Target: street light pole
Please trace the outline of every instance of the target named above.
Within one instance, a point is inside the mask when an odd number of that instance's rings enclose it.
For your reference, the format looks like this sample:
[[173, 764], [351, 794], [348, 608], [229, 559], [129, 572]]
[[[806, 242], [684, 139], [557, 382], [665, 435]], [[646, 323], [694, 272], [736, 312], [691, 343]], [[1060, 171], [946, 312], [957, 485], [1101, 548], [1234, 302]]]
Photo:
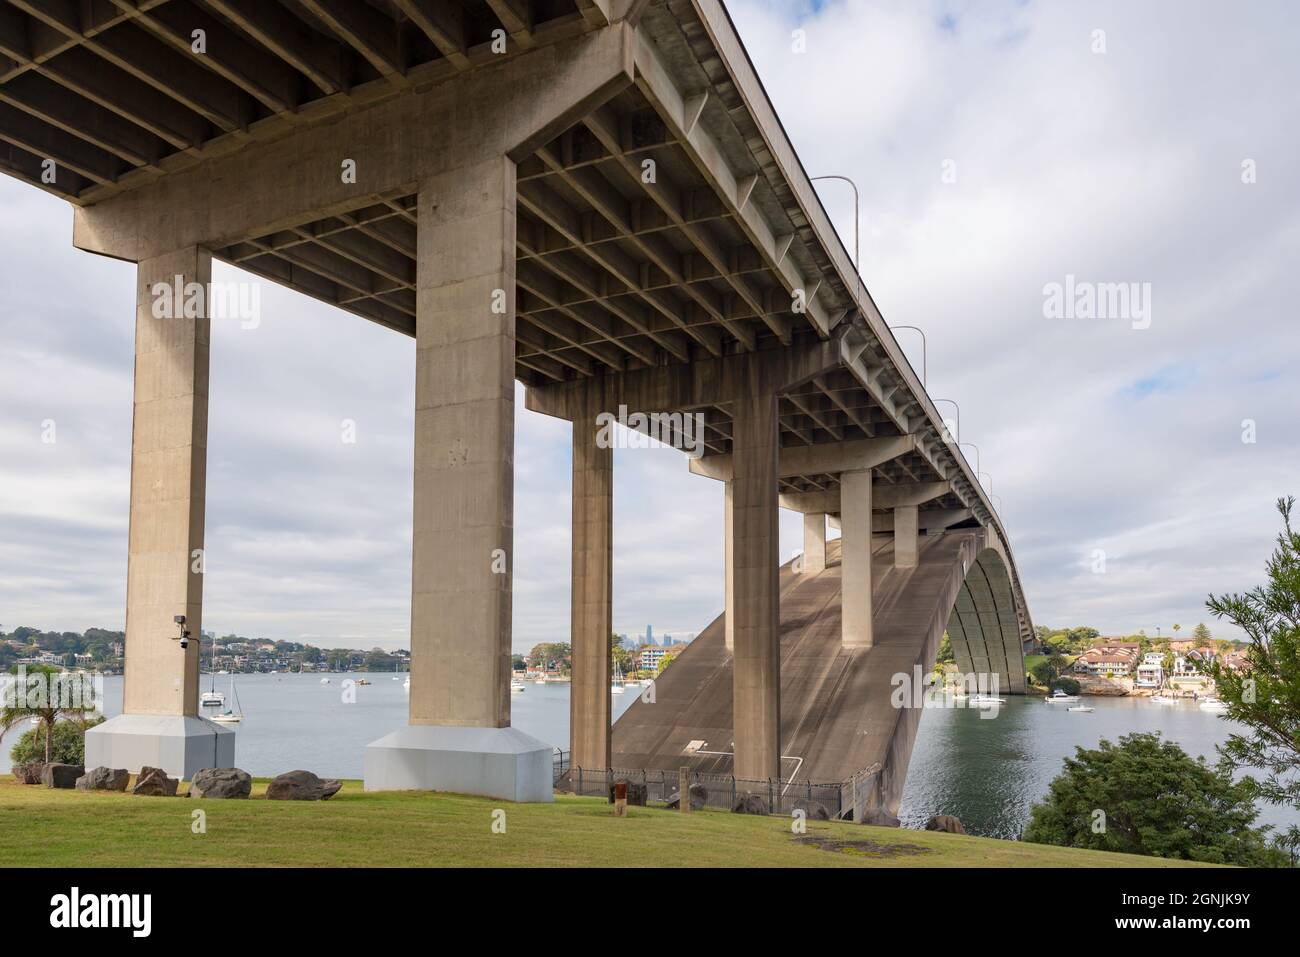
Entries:
[[954, 400], [943, 398], [938, 398], [932, 400], [936, 405], [941, 402], [951, 403], [957, 411], [956, 428], [956, 438], [959, 442], [961, 433], [960, 416], [960, 408], [957, 402]]
[[820, 176], [811, 177], [809, 181], [828, 180], [838, 180], [846, 182], [852, 187], [854, 195], [854, 262], [855, 268], [859, 273], [859, 284], [860, 282], [859, 230], [859, 191], [853, 180], [846, 176], [832, 174]]
[[916, 331], [921, 335], [923, 354], [923, 368], [922, 373], [923, 385], [928, 391], [928, 374], [927, 369], [928, 365], [926, 337], [922, 329], [918, 327], [910, 325], [899, 325], [897, 326], [890, 326], [891, 330], [903, 330], [903, 329]]
[[980, 460], [980, 452], [978, 447], [974, 443], [964, 442], [958, 442], [959, 447], [969, 447], [974, 449], [976, 454], [976, 462], [977, 476], [979, 472]]

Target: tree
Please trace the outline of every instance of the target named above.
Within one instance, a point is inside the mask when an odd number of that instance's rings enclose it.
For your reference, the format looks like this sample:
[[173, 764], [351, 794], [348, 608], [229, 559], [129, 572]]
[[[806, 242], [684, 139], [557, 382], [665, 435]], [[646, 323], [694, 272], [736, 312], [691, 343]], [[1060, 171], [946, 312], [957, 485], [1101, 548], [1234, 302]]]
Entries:
[[612, 633], [610, 637], [611, 661], [611, 666], [620, 670], [625, 674], [629, 673], [632, 669], [632, 653], [623, 646], [620, 636]]
[[1070, 695], [1077, 695], [1081, 689], [1079, 682], [1072, 678], [1065, 676], [1059, 676], [1051, 681], [1050, 686], [1050, 690], [1061, 690]]
[[1293, 496], [1278, 500], [1277, 507], [1283, 518], [1283, 531], [1277, 536], [1277, 546], [1266, 563], [1267, 583], [1243, 594], [1210, 595], [1206, 606], [1215, 617], [1232, 623], [1246, 633], [1250, 642], [1244, 653], [1246, 667], [1238, 671], [1225, 666], [1222, 660], [1196, 665], [1215, 680], [1218, 697], [1229, 706], [1224, 717], [1249, 729], [1247, 734], [1232, 733], [1219, 749], [1222, 757], [1235, 769], [1251, 768], [1265, 772], [1262, 780], [1248, 779], [1260, 797], [1269, 802], [1300, 807], [1300, 681], [1300, 534], [1292, 529]]
[[[84, 731], [88, 721], [87, 716], [93, 713], [97, 704], [92, 687], [83, 675], [65, 674], [54, 668], [37, 666], [28, 669], [19, 682], [14, 682], [6, 689], [0, 712], [0, 738], [20, 724], [35, 718], [38, 724], [34, 731], [42, 731], [44, 738], [44, 759], [47, 764], [53, 760], [55, 725], [60, 718], [65, 718]], [[18, 674], [16, 667], [11, 673]]]
[[1193, 637], [1199, 646], [1207, 643], [1211, 639], [1212, 635], [1210, 631], [1204, 623], [1199, 623], [1193, 630]]
[[18, 739], [11, 751], [10, 757], [13, 765], [51, 762], [78, 765], [84, 764], [85, 730], [103, 722], [102, 716], [84, 721], [65, 720], [57, 721], [53, 726], [53, 732], [48, 741], [40, 726], [24, 732]]
[[1160, 857], [1248, 866], [1281, 866], [1285, 856], [1267, 846], [1268, 829], [1252, 826], [1258, 814], [1248, 783], [1235, 781], [1227, 766], [1212, 768], [1186, 754], [1176, 743], [1161, 741], [1159, 733], [1136, 733], [1120, 737], [1118, 747], [1103, 739], [1098, 749], [1077, 748], [1075, 757], [1066, 759], [1063, 772], [1052, 781], [1046, 801], [1033, 807], [1023, 839], [1030, 842]]

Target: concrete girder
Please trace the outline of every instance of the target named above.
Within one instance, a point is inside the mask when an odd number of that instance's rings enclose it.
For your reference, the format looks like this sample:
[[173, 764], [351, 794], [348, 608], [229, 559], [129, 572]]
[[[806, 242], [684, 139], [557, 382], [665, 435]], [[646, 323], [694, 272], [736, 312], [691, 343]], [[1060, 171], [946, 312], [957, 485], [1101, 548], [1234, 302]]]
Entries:
[[[386, 100], [328, 123], [300, 129], [252, 153], [234, 152], [74, 212], [74, 246], [132, 262], [187, 243], [211, 246], [229, 245], [409, 193], [425, 178], [496, 155], [525, 156], [632, 83], [632, 30], [615, 26], [452, 78], [429, 89]], [[345, 159], [356, 162], [356, 183], [342, 182], [341, 165]], [[284, 170], [297, 174], [286, 181]]]
[[[781, 449], [778, 470], [779, 479], [805, 475], [837, 474], [842, 472], [868, 470], [914, 450], [914, 436], [902, 435], [885, 438], [874, 438], [804, 446], [789, 446]], [[727, 482], [732, 474], [732, 456], [725, 455], [708, 455], [688, 461], [691, 473]]]
[[[900, 507], [916, 507], [952, 492], [951, 482], [921, 482], [896, 485], [875, 484], [873, 491], [873, 508], [890, 510]], [[787, 492], [780, 495], [781, 507], [804, 513], [823, 512], [834, 515], [842, 514], [840, 488], [816, 492]], [[967, 510], [941, 510], [956, 514]]]

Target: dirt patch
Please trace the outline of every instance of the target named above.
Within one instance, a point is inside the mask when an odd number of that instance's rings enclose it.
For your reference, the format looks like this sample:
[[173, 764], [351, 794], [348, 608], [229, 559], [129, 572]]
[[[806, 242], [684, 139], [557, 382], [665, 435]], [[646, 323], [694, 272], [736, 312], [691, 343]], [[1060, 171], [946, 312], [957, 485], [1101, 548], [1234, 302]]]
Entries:
[[883, 844], [868, 840], [844, 840], [815, 835], [809, 835], [796, 838], [795, 843], [819, 848], [828, 851], [846, 853], [880, 859], [923, 855], [931, 852], [929, 848], [904, 843], [896, 844]]

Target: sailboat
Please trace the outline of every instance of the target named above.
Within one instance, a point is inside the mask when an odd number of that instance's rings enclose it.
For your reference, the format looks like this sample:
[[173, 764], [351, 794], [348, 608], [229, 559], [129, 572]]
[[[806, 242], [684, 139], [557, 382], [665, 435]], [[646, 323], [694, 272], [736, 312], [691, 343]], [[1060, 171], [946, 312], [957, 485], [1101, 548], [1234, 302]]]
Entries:
[[621, 669], [621, 665], [615, 664], [615, 670], [610, 689], [612, 694], [621, 694], [625, 693], [624, 676]]
[[233, 710], [229, 708], [221, 714], [214, 715], [211, 720], [222, 723], [238, 723], [243, 719], [235, 686], [234, 676], [232, 674], [231, 678], [230, 691], [234, 706]]
[[201, 694], [201, 705], [205, 707], [219, 707], [225, 703], [225, 695], [215, 689], [215, 680], [216, 674], [215, 659], [216, 647], [214, 638], [212, 646], [212, 686], [210, 690]]

